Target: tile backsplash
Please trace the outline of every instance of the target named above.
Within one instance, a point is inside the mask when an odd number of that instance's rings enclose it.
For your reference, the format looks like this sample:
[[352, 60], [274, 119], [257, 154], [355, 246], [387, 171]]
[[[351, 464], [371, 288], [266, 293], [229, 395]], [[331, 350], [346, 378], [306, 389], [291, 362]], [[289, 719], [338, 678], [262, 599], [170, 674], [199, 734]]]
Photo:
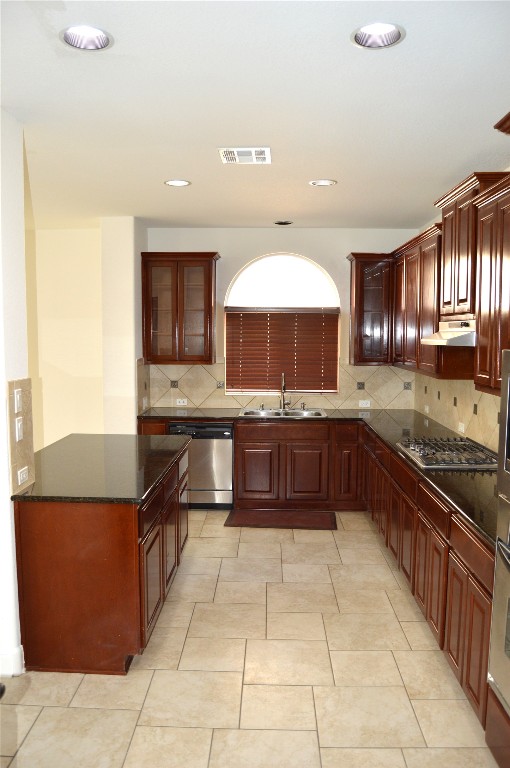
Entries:
[[[340, 361], [339, 368], [339, 393], [324, 395], [312, 395], [305, 393], [290, 393], [292, 407], [304, 402], [307, 406], [331, 409], [415, 409], [459, 434], [463, 434], [495, 451], [498, 447], [500, 397], [476, 391], [472, 381], [435, 379], [398, 368], [386, 366], [353, 366]], [[145, 410], [144, 398], [148, 398], [150, 407], [178, 407], [177, 400], [187, 400], [186, 408], [240, 408], [263, 403], [267, 407], [277, 407], [279, 403], [278, 395], [226, 395], [224, 387], [225, 371], [223, 361], [210, 365], [145, 365], [138, 360], [138, 411]], [[359, 405], [364, 401], [369, 401], [371, 405]]]
[[[414, 374], [404, 370], [383, 366], [351, 366], [342, 362], [339, 366], [339, 392], [326, 395], [317, 395], [306, 393], [289, 393], [292, 407], [304, 401], [308, 407], [322, 407], [328, 409], [345, 409], [414, 408]], [[279, 403], [278, 395], [227, 395], [224, 388], [225, 372], [223, 361], [212, 365], [173, 366], [169, 365], [150, 366], [150, 405], [154, 407], [177, 407], [177, 400], [187, 399], [187, 407], [226, 408], [239, 408], [262, 403], [267, 407], [276, 407]], [[370, 405], [360, 406], [360, 401], [369, 401]]]
[[439, 380], [416, 374], [414, 387], [415, 409], [458, 433], [470, 438], [494, 451], [498, 449], [499, 426], [498, 417], [500, 406], [500, 397], [480, 392], [475, 389], [473, 381], [459, 380]]

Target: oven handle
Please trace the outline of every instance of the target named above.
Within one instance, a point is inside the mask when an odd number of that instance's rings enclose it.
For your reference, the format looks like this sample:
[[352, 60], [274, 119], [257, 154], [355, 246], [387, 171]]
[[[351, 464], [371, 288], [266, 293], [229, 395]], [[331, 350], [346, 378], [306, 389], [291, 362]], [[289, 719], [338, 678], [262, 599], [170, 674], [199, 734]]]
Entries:
[[508, 570], [510, 570], [510, 548], [502, 540], [498, 539], [497, 542], [497, 549], [499, 553], [503, 559]]

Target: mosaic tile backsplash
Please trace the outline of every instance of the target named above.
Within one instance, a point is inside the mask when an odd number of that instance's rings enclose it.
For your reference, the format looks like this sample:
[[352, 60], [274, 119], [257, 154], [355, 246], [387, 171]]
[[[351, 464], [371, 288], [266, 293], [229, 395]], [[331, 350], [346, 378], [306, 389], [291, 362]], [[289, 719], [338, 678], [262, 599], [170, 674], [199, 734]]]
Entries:
[[[289, 393], [292, 407], [305, 402], [306, 406], [330, 409], [402, 409], [413, 408], [459, 434], [463, 434], [497, 452], [499, 427], [498, 420], [500, 397], [478, 392], [471, 381], [453, 380], [438, 380], [395, 367], [383, 366], [352, 366], [340, 361], [339, 368], [339, 393], [315, 396], [305, 393]], [[224, 363], [220, 361], [213, 365], [167, 366], [139, 366], [139, 392], [143, 388], [144, 398], [148, 395], [150, 407], [177, 407], [177, 400], [187, 399], [187, 407], [224, 408], [255, 406], [277, 407], [280, 399], [275, 395], [226, 395], [224, 387]], [[145, 410], [139, 395], [139, 411]], [[370, 401], [370, 405], [360, 405], [361, 401]]]

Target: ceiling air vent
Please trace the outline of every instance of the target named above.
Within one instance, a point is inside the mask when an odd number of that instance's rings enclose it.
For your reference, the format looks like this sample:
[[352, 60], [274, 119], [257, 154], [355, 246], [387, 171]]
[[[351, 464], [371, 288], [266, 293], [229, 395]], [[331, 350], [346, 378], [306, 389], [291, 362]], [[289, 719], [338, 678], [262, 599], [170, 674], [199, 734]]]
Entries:
[[271, 164], [271, 152], [269, 147], [255, 147], [249, 148], [244, 147], [240, 148], [219, 148], [220, 157], [224, 164]]

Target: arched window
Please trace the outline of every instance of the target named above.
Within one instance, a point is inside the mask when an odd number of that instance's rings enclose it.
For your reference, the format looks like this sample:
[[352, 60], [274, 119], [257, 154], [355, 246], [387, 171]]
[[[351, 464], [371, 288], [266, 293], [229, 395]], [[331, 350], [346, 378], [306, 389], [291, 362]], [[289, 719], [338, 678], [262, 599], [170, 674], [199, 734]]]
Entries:
[[338, 322], [340, 309], [338, 292], [332, 278], [318, 264], [298, 254], [279, 253], [266, 255], [251, 262], [236, 275], [228, 289], [225, 302], [225, 327], [226, 392], [279, 392], [282, 372], [285, 374], [286, 390], [297, 392], [338, 392]]

